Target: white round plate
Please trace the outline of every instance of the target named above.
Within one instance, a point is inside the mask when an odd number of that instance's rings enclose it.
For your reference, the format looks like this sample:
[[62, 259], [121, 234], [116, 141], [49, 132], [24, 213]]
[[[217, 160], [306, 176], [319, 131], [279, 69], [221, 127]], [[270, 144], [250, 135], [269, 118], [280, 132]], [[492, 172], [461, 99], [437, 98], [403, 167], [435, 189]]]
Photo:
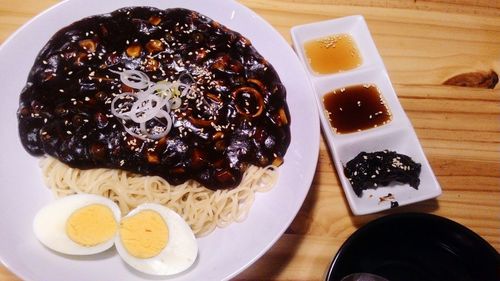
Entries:
[[0, 106], [1, 128], [0, 147], [3, 151], [0, 160], [0, 261], [23, 280], [146, 280], [159, 278], [141, 274], [126, 266], [113, 248], [99, 255], [76, 258], [59, 255], [42, 246], [35, 238], [32, 229], [32, 221], [37, 211], [54, 198], [43, 183], [37, 159], [29, 155], [22, 147], [18, 135], [16, 113], [19, 97], [35, 58], [42, 47], [56, 31], [86, 16], [107, 13], [126, 6], [151, 6], [159, 8], [182, 7], [197, 11], [225, 25], [249, 38], [259, 52], [274, 66], [287, 90], [287, 101], [290, 109], [292, 140], [280, 172], [279, 182], [270, 192], [258, 194], [248, 217], [244, 222], [233, 224], [225, 228], [216, 230], [208, 236], [199, 239], [199, 255], [197, 261], [189, 271], [166, 279], [173, 280], [224, 280], [235, 276], [264, 254], [283, 233], [296, 215], [306, 196], [312, 181], [318, 157], [320, 132], [317, 112], [310, 83], [303, 67], [287, 42], [263, 19], [247, 8], [231, 0], [207, 0], [203, 1], [189, 0], [69, 0], [60, 3], [36, 17], [24, 26], [0, 47], [0, 84], [2, 88], [2, 99]]

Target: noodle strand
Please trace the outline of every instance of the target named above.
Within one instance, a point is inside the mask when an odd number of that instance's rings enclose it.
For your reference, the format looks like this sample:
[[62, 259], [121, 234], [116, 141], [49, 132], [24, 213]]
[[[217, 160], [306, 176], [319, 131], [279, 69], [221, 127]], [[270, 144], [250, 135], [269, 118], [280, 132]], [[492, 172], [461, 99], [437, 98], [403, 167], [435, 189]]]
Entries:
[[72, 168], [52, 157], [42, 158], [40, 163], [46, 184], [51, 190], [55, 197], [62, 197], [77, 193], [90, 193], [104, 196], [116, 202], [124, 215], [142, 203], [151, 202], [158, 203], [170, 208], [180, 214], [191, 227], [197, 237], [208, 234], [217, 227], [224, 227], [234, 222], [244, 221], [254, 201], [256, 192], [266, 192], [273, 187], [277, 179], [277, 169], [273, 166], [262, 168], [255, 166], [249, 166], [239, 186], [230, 190], [209, 190], [194, 180], [175, 186], [170, 185], [165, 179], [157, 176], [143, 176], [120, 170], [103, 168], [86, 170]]

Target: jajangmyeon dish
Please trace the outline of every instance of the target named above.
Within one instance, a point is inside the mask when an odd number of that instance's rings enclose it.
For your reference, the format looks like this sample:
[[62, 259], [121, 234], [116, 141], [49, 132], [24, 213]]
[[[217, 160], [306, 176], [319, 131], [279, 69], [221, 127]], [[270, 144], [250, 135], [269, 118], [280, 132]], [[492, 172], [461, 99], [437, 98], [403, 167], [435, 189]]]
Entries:
[[58, 196], [81, 192], [101, 194], [116, 200], [124, 212], [144, 202], [160, 202], [179, 212], [199, 235], [235, 220], [243, 219], [253, 199], [254, 192], [269, 189], [277, 178], [276, 166], [281, 165], [290, 141], [290, 117], [286, 102], [286, 91], [273, 67], [257, 52], [248, 39], [199, 13], [184, 9], [171, 9], [163, 10], [147, 7], [132, 7], [118, 10], [108, 14], [89, 17], [74, 23], [57, 32], [41, 50], [29, 75], [27, 83], [21, 94], [18, 114], [20, 138], [23, 145], [30, 154], [44, 157], [41, 162], [46, 182]]

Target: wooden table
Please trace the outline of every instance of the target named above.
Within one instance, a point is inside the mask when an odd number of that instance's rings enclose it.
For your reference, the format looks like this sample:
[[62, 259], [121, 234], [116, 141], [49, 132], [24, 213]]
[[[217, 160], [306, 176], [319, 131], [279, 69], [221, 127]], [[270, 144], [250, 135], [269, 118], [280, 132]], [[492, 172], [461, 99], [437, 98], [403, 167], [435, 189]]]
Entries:
[[[437, 214], [454, 220], [475, 231], [500, 251], [500, 85], [492, 89], [477, 88], [478, 81], [488, 76], [491, 69], [500, 74], [500, 2], [484, 0], [411, 0], [394, 1], [374, 0], [245, 0], [241, 2], [265, 18], [290, 42], [290, 26], [356, 14], [364, 14], [401, 102], [414, 126], [433, 169], [443, 189], [443, 194], [437, 199], [366, 216], [355, 216], [350, 212], [325, 143], [321, 142], [319, 160], [312, 187], [298, 215], [281, 239], [257, 262], [238, 276], [235, 280], [321, 280], [332, 258], [342, 244], [356, 229], [370, 221], [387, 214], [412, 211]], [[22, 1], [0, 0], [0, 42], [33, 16], [59, 1], [53, 0], [28, 0]], [[471, 72], [476, 74], [461, 76], [453, 80], [462, 82], [470, 78], [476, 87], [443, 86], [443, 82], [456, 75]], [[6, 269], [0, 266], [0, 280], [19, 280]]]

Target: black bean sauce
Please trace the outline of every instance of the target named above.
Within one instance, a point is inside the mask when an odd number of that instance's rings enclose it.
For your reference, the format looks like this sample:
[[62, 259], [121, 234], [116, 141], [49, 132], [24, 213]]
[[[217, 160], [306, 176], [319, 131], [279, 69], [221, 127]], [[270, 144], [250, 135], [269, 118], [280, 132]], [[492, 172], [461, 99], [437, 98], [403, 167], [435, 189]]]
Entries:
[[[171, 9], [163, 10], [147, 7], [123, 8], [109, 14], [85, 18], [57, 32], [40, 52], [29, 75], [27, 83], [21, 94], [18, 112], [20, 138], [26, 150], [33, 155], [50, 155], [75, 168], [85, 169], [102, 167], [122, 169], [146, 175], [159, 175], [174, 185], [193, 179], [212, 189], [232, 188], [238, 185], [248, 164], [262, 166], [281, 163], [290, 142], [289, 113], [285, 100], [286, 91], [273, 67], [259, 54], [245, 37], [202, 15], [186, 9]], [[132, 90], [120, 82], [117, 72], [126, 69], [135, 69], [146, 73], [152, 82], [181, 80], [195, 84], [195, 95], [183, 97], [181, 109], [172, 111], [173, 127], [168, 135], [158, 140], [144, 140], [126, 133], [120, 120], [111, 113], [110, 104], [115, 95]]]

